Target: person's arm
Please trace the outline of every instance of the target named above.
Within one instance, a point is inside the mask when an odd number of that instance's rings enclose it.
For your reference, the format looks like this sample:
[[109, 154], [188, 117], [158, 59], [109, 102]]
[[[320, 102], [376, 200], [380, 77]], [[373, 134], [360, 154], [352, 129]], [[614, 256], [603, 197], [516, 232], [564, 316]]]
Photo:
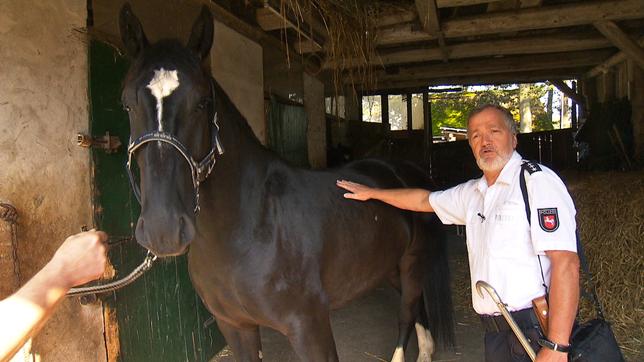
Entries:
[[430, 191], [423, 189], [406, 188], [396, 189], [385, 189], [373, 188], [357, 183], [344, 180], [338, 180], [336, 185], [350, 192], [343, 194], [345, 198], [353, 199], [363, 201], [373, 199], [381, 201], [401, 209], [409, 210], [413, 211], [430, 212], [434, 211], [429, 201]]
[[[576, 253], [569, 251], [560, 251], [550, 250], [545, 253], [549, 257], [551, 264], [551, 277], [549, 298], [548, 339], [556, 344], [568, 345], [572, 328], [577, 311], [579, 296], [579, 260]], [[547, 348], [542, 348], [537, 357], [537, 361], [567, 361], [567, 354], [559, 352], [553, 351]]]
[[106, 248], [104, 242], [108, 237], [104, 232], [90, 231], [72, 236], [66, 239], [56, 252], [52, 259], [30, 280], [14, 294], [0, 302], [0, 361], [8, 361], [22, 346], [26, 341], [37, 333], [53, 313], [56, 307], [65, 297], [67, 291], [72, 287], [98, 278], [103, 274], [106, 264]]

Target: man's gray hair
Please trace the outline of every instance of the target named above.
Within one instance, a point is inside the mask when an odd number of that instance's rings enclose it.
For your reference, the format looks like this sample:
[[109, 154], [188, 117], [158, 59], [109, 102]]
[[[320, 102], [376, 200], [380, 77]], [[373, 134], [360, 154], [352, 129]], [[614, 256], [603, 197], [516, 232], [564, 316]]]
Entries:
[[485, 104], [478, 107], [471, 112], [468, 117], [467, 124], [469, 129], [469, 123], [472, 118], [478, 114], [488, 109], [494, 109], [498, 111], [503, 115], [503, 119], [506, 125], [513, 135], [518, 133], [516, 123], [512, 115], [509, 110], [501, 106], [493, 104]]

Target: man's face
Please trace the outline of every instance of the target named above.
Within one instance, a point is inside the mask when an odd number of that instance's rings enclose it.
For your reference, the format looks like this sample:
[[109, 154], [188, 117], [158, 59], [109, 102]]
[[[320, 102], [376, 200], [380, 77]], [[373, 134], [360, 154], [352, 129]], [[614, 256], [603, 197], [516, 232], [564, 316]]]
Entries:
[[468, 140], [474, 156], [480, 169], [486, 172], [496, 172], [501, 170], [511, 157], [517, 143], [516, 135], [512, 133], [506, 124], [503, 119], [503, 115], [499, 110], [492, 108], [488, 108], [471, 118], [468, 125]]

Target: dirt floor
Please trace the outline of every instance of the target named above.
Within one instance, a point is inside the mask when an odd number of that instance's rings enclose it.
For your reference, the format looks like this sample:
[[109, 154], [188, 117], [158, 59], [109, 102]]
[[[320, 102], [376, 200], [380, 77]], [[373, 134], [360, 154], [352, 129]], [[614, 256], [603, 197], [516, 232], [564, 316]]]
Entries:
[[[400, 298], [392, 287], [383, 286], [343, 308], [332, 313], [332, 322], [334, 334], [340, 360], [354, 362], [389, 361], [394, 352], [397, 336], [397, 312]], [[465, 239], [456, 235], [455, 228], [449, 228], [450, 262], [456, 326], [456, 345], [453, 351], [438, 350], [433, 357], [435, 362], [442, 361], [457, 361], [472, 362], [483, 361], [483, 331], [477, 316], [472, 309], [469, 282], [469, 275], [465, 245]], [[299, 361], [285, 337], [271, 329], [261, 329], [264, 362], [294, 362]], [[415, 362], [417, 354], [417, 346], [414, 334], [406, 352], [406, 360]], [[231, 351], [226, 348], [217, 355], [211, 362], [234, 362]]]

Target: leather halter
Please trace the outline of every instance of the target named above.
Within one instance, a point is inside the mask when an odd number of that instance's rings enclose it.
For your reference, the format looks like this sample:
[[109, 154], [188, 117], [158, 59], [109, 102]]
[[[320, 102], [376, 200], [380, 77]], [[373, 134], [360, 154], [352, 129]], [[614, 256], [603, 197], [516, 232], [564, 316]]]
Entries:
[[[210, 126], [211, 132], [211, 148], [209, 152], [201, 161], [197, 162], [190, 154], [187, 149], [175, 136], [168, 132], [152, 131], [144, 134], [133, 141], [130, 139], [128, 150], [128, 158], [126, 166], [130, 183], [139, 204], [141, 204], [141, 198], [140, 189], [135, 180], [132, 171], [132, 159], [135, 152], [141, 147], [147, 143], [156, 141], [169, 144], [180, 153], [189, 165], [195, 193], [195, 215], [199, 212], [200, 208], [199, 203], [199, 187], [201, 182], [204, 182], [211, 173], [215, 165], [217, 156], [224, 153], [224, 149], [219, 137], [219, 128], [216, 111], [214, 111], [212, 122]], [[215, 108], [215, 98], [214, 87], [211, 82], [212, 103]]]

